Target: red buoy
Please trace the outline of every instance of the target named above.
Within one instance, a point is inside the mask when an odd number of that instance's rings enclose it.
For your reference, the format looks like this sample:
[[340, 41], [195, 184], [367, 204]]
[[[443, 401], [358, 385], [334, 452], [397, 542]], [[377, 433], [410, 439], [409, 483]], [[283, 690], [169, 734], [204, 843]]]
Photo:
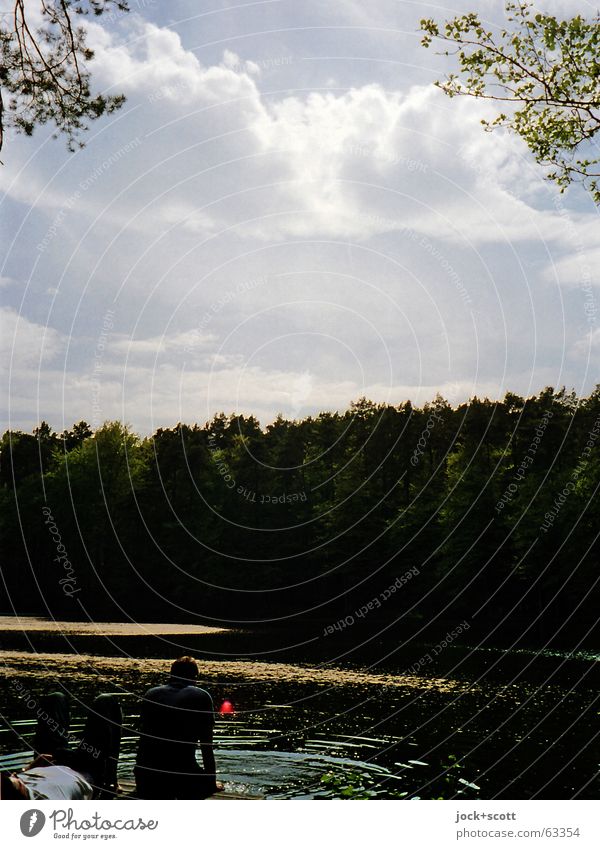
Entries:
[[233, 704], [228, 700], [224, 700], [219, 710], [219, 711], [222, 716], [234, 714], [234, 709]]

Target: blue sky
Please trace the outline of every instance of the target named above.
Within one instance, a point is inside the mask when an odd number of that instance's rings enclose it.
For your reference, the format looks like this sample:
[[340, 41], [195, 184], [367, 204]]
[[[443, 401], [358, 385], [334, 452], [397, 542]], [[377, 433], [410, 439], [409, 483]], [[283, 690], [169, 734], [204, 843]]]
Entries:
[[[3, 261], [0, 280], [4, 403], [2, 427], [32, 429], [43, 417], [59, 430], [82, 418], [97, 426], [107, 419], [122, 419], [144, 434], [179, 421], [203, 422], [218, 411], [252, 413], [265, 425], [279, 413], [296, 418], [326, 409], [343, 409], [360, 396], [396, 404], [409, 398], [420, 405], [439, 392], [455, 404], [476, 394], [500, 399], [507, 390], [529, 395], [550, 384], [588, 393], [598, 380], [598, 210], [579, 186], [560, 196], [517, 138], [481, 130], [480, 118], [494, 114], [492, 106], [465, 99], [447, 100], [431, 83], [443, 74], [445, 59], [419, 47], [419, 19], [477, 8], [494, 26], [504, 23], [502, 3], [485, 0], [430, 4], [392, 0], [225, 3], [132, 1], [132, 13], [89, 23], [89, 39], [97, 54], [91, 68], [99, 88], [128, 95], [124, 109], [90, 127], [85, 148], [73, 155], [46, 130], [7, 139], [1, 172]], [[588, 2], [548, 0], [543, 9], [570, 14], [596, 12]]]

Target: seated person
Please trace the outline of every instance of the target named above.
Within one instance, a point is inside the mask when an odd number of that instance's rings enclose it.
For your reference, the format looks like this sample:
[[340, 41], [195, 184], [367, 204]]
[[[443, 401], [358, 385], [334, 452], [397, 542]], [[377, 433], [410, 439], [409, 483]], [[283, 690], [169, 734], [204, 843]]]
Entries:
[[[168, 683], [152, 688], [145, 694], [140, 711], [140, 736], [135, 771], [137, 794], [144, 799], [202, 799], [222, 788], [216, 781], [216, 770], [213, 747], [214, 708], [209, 693], [197, 686], [198, 668], [194, 659], [187, 656], [174, 661]], [[196, 760], [196, 748], [199, 741], [202, 754], [203, 770]]]
[[73, 748], [69, 748], [69, 733], [70, 715], [68, 697], [63, 692], [54, 692], [41, 699], [34, 747], [38, 757], [22, 771], [10, 774], [5, 772], [0, 775], [0, 799], [60, 800], [87, 799], [106, 789], [117, 789], [117, 772], [122, 723], [122, 712], [117, 697], [111, 694], [104, 694], [97, 697], [90, 708], [81, 741]]

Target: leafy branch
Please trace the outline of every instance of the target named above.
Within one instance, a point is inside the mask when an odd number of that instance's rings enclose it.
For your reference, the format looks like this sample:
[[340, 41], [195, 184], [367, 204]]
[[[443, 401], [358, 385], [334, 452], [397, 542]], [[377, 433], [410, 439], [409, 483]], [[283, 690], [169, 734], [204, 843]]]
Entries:
[[52, 122], [56, 127], [57, 134], [65, 134], [70, 151], [84, 145], [79, 139], [80, 132], [87, 128], [87, 123], [119, 108], [125, 101], [124, 95], [92, 94], [89, 74], [84, 64], [93, 58], [93, 51], [87, 46], [85, 28], [75, 23], [77, 16], [100, 16], [112, 8], [122, 12], [128, 11], [128, 3], [122, 0], [40, 0], [39, 7], [42, 23], [36, 28], [30, 23], [31, 15], [24, 0], [15, 0], [11, 14], [5, 14], [0, 22], [0, 150], [3, 144], [6, 129], [10, 127], [31, 136], [36, 126]]
[[511, 26], [496, 33], [484, 27], [478, 15], [473, 12], [448, 20], [442, 25], [431, 19], [421, 20], [422, 43], [427, 49], [437, 40], [454, 46], [440, 52], [457, 60], [458, 70], [435, 84], [450, 97], [467, 96], [512, 104], [514, 108], [502, 112], [492, 121], [481, 121], [486, 130], [503, 127], [516, 133], [525, 141], [539, 163], [550, 169], [548, 175], [563, 191], [573, 182], [581, 182], [600, 205], [600, 159], [594, 139], [600, 127], [600, 16], [588, 21], [580, 15], [566, 20], [535, 11], [530, 2], [506, 2], [507, 17]]

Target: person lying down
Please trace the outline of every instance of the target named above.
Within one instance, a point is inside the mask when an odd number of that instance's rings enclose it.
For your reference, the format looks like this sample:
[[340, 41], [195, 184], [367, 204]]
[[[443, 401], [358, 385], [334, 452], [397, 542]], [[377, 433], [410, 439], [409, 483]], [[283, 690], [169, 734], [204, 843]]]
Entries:
[[37, 758], [21, 772], [13, 773], [1, 772], [0, 777], [0, 799], [5, 800], [27, 799], [32, 800], [78, 800], [91, 799], [94, 792], [93, 786], [86, 778], [84, 774], [64, 765], [52, 764], [45, 755]]
[[88, 799], [117, 789], [117, 768], [122, 726], [122, 711], [117, 697], [112, 694], [104, 694], [97, 697], [90, 708], [81, 741], [72, 748], [69, 744], [70, 711], [67, 696], [61, 692], [53, 692], [40, 700], [43, 709], [39, 714], [34, 746], [37, 757], [20, 772], [0, 772], [0, 800], [67, 800]]

